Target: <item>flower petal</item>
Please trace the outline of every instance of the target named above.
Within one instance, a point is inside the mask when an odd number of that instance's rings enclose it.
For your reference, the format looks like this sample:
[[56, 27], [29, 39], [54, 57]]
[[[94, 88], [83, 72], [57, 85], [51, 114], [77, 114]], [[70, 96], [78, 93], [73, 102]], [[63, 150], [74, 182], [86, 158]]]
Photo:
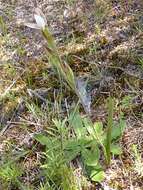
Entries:
[[46, 25], [44, 18], [42, 16], [35, 14], [34, 17], [36, 21], [38, 27], [42, 29], [44, 29]]
[[33, 29], [41, 29], [37, 24], [31, 23], [25, 23], [27, 22], [23, 23], [24, 25], [25, 26], [26, 26]]

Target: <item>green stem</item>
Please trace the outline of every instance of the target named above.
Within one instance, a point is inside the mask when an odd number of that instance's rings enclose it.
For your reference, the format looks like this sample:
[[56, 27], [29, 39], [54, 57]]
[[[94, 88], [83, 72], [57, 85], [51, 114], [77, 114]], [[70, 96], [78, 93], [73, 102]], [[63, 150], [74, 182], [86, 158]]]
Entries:
[[107, 131], [106, 146], [106, 161], [108, 166], [110, 165], [111, 159], [111, 135], [113, 124], [113, 111], [114, 103], [112, 98], [110, 97], [109, 96], [108, 103], [108, 116]]

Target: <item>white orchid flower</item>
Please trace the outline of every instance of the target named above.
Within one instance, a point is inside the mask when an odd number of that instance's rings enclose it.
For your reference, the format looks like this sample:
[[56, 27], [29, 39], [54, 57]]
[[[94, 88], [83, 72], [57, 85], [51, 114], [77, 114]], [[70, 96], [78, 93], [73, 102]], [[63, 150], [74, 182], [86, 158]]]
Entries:
[[36, 15], [35, 13], [34, 17], [36, 21], [37, 26], [42, 29], [44, 29], [46, 25], [45, 21], [44, 21], [43, 17], [39, 16], [41, 15]]
[[31, 28], [43, 30], [46, 26], [46, 19], [42, 11], [40, 10], [42, 9], [36, 8], [34, 12], [34, 18], [36, 22], [37, 23], [32, 23], [24, 22], [24, 25]]

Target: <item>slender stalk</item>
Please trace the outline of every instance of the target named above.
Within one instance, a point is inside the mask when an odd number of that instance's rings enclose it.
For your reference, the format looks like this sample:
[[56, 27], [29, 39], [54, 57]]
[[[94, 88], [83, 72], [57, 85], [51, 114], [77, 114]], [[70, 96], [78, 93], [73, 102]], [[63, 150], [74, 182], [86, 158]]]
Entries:
[[114, 103], [112, 98], [110, 97], [109, 96], [108, 103], [108, 118], [107, 129], [106, 144], [105, 149], [106, 147], [106, 161], [108, 166], [110, 165], [111, 159], [111, 135], [113, 124], [113, 113]]
[[42, 33], [47, 42], [47, 53], [49, 61], [52, 67], [56, 69], [59, 76], [59, 79], [61, 79], [61, 75], [70, 87], [75, 93], [78, 97], [83, 107], [85, 112], [87, 115], [89, 119], [95, 135], [94, 137], [102, 147], [105, 155], [106, 155], [106, 151], [105, 147], [101, 141], [98, 137], [98, 135], [96, 129], [94, 127], [93, 123], [91, 119], [90, 114], [86, 107], [78, 90], [76, 86], [76, 84], [74, 74], [72, 70], [68, 64], [63, 63], [63, 62], [60, 57], [55, 43], [54, 39], [52, 35], [49, 31], [47, 27], [45, 27], [42, 31]]

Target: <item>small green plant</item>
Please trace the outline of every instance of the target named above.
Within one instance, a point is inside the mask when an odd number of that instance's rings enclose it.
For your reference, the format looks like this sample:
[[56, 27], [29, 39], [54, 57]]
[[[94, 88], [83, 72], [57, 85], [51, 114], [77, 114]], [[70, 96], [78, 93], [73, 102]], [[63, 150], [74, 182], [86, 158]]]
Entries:
[[11, 142], [8, 141], [4, 142], [8, 145], [7, 146], [4, 148], [6, 149], [4, 154], [1, 154], [0, 165], [0, 189], [10, 190], [13, 189], [29, 190], [23, 183], [21, 179], [21, 178], [24, 173], [24, 168], [22, 164], [20, 163], [20, 159], [22, 158], [30, 152], [28, 151], [23, 149], [18, 151], [13, 150], [14, 146]]
[[[58, 120], [53, 120], [57, 130], [56, 133], [52, 130], [54, 134], [50, 137], [43, 134], [39, 134], [35, 135], [35, 139], [41, 143], [41, 144], [46, 146], [46, 152], [44, 153], [46, 156], [46, 164], [43, 165], [42, 168], [45, 168], [50, 180], [57, 181], [63, 181], [59, 179], [59, 175], [61, 179], [60, 171], [61, 171], [68, 166], [70, 162], [80, 156], [87, 175], [92, 181], [101, 182], [105, 176], [103, 166], [100, 162], [101, 155], [102, 155], [104, 151], [106, 164], [109, 165], [111, 158], [111, 153], [114, 155], [118, 155], [122, 153], [121, 147], [118, 145], [117, 141], [120, 137], [125, 127], [125, 122], [121, 119], [119, 123], [116, 126], [113, 122], [113, 118], [111, 118], [113, 114], [113, 100], [109, 98], [109, 114], [107, 130], [103, 128], [103, 124], [101, 122], [97, 122], [93, 124], [91, 122], [88, 118], [82, 118], [78, 111], [74, 111], [70, 114], [69, 118], [59, 122]], [[68, 137], [72, 128], [75, 132], [75, 136]], [[68, 127], [67, 125], [68, 122]]]
[[[107, 129], [104, 130], [101, 122], [97, 122], [93, 125], [90, 120], [86, 118], [82, 119], [80, 115], [77, 112], [74, 118], [72, 118], [72, 127], [73, 125], [78, 139], [80, 140], [73, 140], [72, 143], [73, 148], [69, 149], [74, 152], [73, 153], [77, 155], [80, 154], [84, 163], [85, 167], [87, 168], [88, 174], [93, 181], [98, 181], [98, 182], [102, 181], [104, 177], [104, 173], [103, 168], [100, 164], [99, 159], [102, 153], [100, 146], [101, 147], [102, 147], [103, 152], [104, 152], [106, 164], [109, 165], [110, 163], [111, 157], [111, 153], [115, 155], [118, 155], [122, 153], [121, 147], [116, 143], [119, 138], [120, 138], [125, 127], [125, 123], [121, 118], [119, 124], [117, 125], [113, 124], [113, 100], [109, 98], [109, 103], [108, 124]], [[69, 150], [69, 154], [70, 156], [70, 152]]]
[[22, 175], [22, 170], [18, 169], [21, 168], [17, 166], [16, 163], [12, 162], [8, 162], [8, 163], [3, 164], [0, 169], [0, 183], [2, 184], [3, 188], [6, 188], [12, 185], [13, 185], [15, 186], [16, 184], [18, 187], [20, 182], [18, 178]]
[[78, 190], [78, 188], [73, 176], [72, 168], [69, 167], [70, 163], [76, 158], [80, 157], [83, 164], [84, 170], [89, 178], [93, 181], [100, 182], [105, 178], [104, 169], [104, 164], [100, 162], [101, 155], [104, 154], [104, 162], [106, 167], [110, 165], [111, 159], [111, 154], [118, 155], [122, 153], [121, 147], [118, 145], [117, 141], [121, 136], [126, 123], [121, 119], [117, 126], [113, 121], [113, 107], [114, 109], [113, 99], [110, 97], [108, 101], [108, 118], [107, 127], [104, 127], [101, 122], [92, 123], [89, 113], [90, 107], [90, 98], [87, 93], [85, 86], [82, 81], [76, 80], [73, 72], [69, 65], [61, 60], [56, 44], [51, 33], [46, 25], [46, 20], [42, 12], [38, 8], [35, 11], [35, 18], [37, 25], [33, 24], [25, 24], [28, 26], [40, 29], [43, 35], [47, 42], [47, 47], [46, 47], [49, 63], [52, 67], [57, 73], [59, 77], [62, 86], [63, 79], [70, 88], [75, 92], [79, 99], [88, 117], [82, 118], [77, 110], [78, 106], [77, 105], [75, 109], [69, 116], [69, 117], [61, 121], [54, 119], [53, 121], [56, 128], [48, 128], [48, 134], [36, 134], [35, 139], [43, 145], [44, 145], [46, 149], [43, 153], [44, 157], [44, 163], [41, 167], [43, 170], [43, 175], [46, 177], [45, 182], [49, 189]]
[[46, 186], [50, 189], [59, 189], [68, 190], [66, 189], [72, 190], [76, 190], [78, 189], [75, 182], [72, 170], [68, 165], [68, 162], [66, 162], [70, 160], [66, 157], [65, 156], [64, 152], [67, 135], [67, 131], [65, 127], [65, 125], [66, 119], [63, 121], [53, 120], [54, 123], [56, 127], [56, 129], [51, 129], [51, 133], [50, 131], [51, 136], [47, 136], [43, 134], [39, 134], [35, 135], [35, 139], [41, 143], [41, 144], [46, 146], [46, 149], [43, 155], [45, 159], [44, 163], [41, 167], [43, 172], [41, 174], [45, 176]]

